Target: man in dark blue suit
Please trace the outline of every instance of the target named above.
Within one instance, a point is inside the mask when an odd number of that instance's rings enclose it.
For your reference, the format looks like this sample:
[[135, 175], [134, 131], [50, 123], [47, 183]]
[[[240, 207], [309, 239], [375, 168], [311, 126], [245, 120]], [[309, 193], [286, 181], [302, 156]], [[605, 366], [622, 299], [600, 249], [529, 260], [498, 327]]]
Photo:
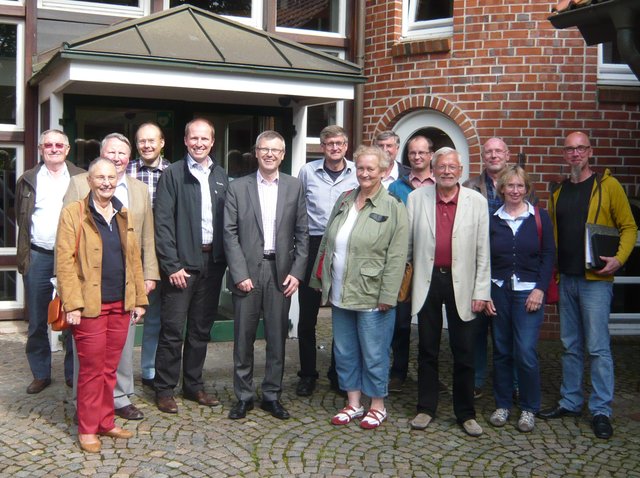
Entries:
[[289, 414], [280, 402], [285, 353], [285, 342], [288, 331], [288, 314], [292, 295], [304, 278], [308, 253], [308, 235], [307, 212], [302, 185], [299, 180], [278, 171], [286, 150], [283, 137], [275, 131], [264, 131], [256, 140], [255, 152], [258, 164], [258, 171], [230, 183], [225, 203], [224, 226], [224, 248], [230, 272], [229, 287], [233, 292], [234, 315], [234, 391], [238, 400], [228, 414], [231, 419], [244, 418], [253, 407], [254, 389], [253, 378], [254, 344], [261, 311], [263, 312], [266, 347], [265, 375], [262, 384], [262, 409], [281, 419], [289, 419]]

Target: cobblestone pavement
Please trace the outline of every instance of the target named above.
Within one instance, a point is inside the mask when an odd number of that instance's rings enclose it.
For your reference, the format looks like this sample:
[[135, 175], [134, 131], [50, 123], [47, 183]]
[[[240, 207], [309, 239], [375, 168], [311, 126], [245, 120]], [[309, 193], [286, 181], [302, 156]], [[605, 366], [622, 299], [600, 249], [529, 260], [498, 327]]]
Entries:
[[[25, 336], [23, 323], [15, 323], [15, 331], [2, 324], [0, 338], [0, 477], [163, 477], [186, 476], [192, 477], [351, 476], [355, 477], [518, 476], [554, 477], [609, 476], [625, 477], [640, 476], [640, 338], [614, 339], [616, 381], [614, 435], [609, 441], [594, 438], [587, 416], [546, 422], [538, 420], [532, 434], [518, 433], [513, 416], [505, 428], [494, 428], [487, 422], [495, 404], [487, 388], [477, 403], [478, 420], [486, 432], [478, 439], [467, 437], [454, 422], [450, 393], [442, 393], [438, 417], [426, 431], [411, 431], [407, 422], [414, 416], [416, 395], [416, 371], [414, 362], [403, 393], [391, 395], [387, 403], [390, 419], [375, 431], [362, 430], [354, 423], [344, 427], [333, 427], [328, 420], [343, 404], [343, 399], [329, 389], [325, 374], [329, 361], [330, 329], [326, 309], [321, 320], [318, 359], [322, 376], [315, 394], [308, 398], [296, 397], [297, 342], [289, 339], [282, 401], [293, 417], [281, 422], [259, 409], [250, 412], [246, 420], [230, 421], [226, 416], [234, 400], [232, 384], [232, 343], [211, 343], [205, 369], [207, 389], [220, 397], [223, 406], [207, 409], [178, 397], [179, 415], [166, 415], [155, 408], [151, 391], [138, 385], [134, 402], [146, 413], [143, 421], [117, 422], [136, 433], [129, 441], [104, 438], [101, 454], [84, 454], [77, 445], [70, 391], [63, 382], [62, 353], [54, 353], [53, 384], [37, 396], [24, 393], [31, 379], [24, 352]], [[560, 381], [560, 342], [546, 341], [540, 344], [543, 378], [543, 405], [553, 405], [557, 397]], [[451, 385], [451, 358], [445, 339], [441, 359], [442, 381]], [[259, 385], [263, 368], [264, 342], [257, 343], [256, 381]], [[411, 353], [415, 360], [415, 339]], [[135, 361], [139, 365], [139, 348]]]

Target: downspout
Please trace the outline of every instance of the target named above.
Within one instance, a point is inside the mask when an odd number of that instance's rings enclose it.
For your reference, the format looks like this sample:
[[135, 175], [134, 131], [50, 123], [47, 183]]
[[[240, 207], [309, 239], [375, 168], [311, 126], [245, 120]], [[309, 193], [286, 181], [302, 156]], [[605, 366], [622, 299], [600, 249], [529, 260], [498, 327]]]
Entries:
[[640, 53], [637, 42], [638, 37], [636, 21], [637, 15], [629, 8], [617, 8], [610, 12], [610, 16], [617, 31], [617, 38], [618, 50], [622, 58], [629, 66], [637, 78], [640, 80]]
[[[365, 45], [365, 24], [366, 0], [356, 0], [355, 22], [356, 34], [355, 56], [356, 62], [364, 71]], [[359, 83], [355, 87], [353, 130], [353, 143], [354, 147], [363, 143], [363, 120], [364, 98], [364, 84]]]

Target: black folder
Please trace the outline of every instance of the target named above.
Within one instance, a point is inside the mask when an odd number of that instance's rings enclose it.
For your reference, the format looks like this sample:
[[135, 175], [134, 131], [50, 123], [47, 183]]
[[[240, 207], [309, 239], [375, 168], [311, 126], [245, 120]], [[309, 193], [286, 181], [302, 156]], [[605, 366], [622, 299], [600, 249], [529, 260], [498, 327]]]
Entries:
[[595, 224], [586, 223], [586, 231], [591, 249], [591, 268], [596, 269], [601, 269], [607, 264], [599, 258], [600, 256], [609, 257], [614, 257], [617, 253], [619, 246], [619, 232], [617, 228]]

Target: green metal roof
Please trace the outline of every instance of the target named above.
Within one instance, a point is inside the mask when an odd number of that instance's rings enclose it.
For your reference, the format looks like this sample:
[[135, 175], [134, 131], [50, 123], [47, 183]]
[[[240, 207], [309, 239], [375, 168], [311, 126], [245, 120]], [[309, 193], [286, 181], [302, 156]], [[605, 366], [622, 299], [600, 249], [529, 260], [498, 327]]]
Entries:
[[137, 19], [129, 20], [118, 23], [85, 37], [66, 42], [60, 47], [41, 54], [34, 64], [34, 74], [29, 82], [36, 85], [51, 67], [62, 59], [77, 59], [95, 61], [103, 63], [134, 63], [138, 66], [163, 67], [210, 70], [226, 72], [246, 72], [253, 75], [263, 75], [321, 79], [351, 83], [363, 83], [365, 79], [359, 66], [355, 64], [281, 37], [239, 23], [190, 5], [185, 5]]

